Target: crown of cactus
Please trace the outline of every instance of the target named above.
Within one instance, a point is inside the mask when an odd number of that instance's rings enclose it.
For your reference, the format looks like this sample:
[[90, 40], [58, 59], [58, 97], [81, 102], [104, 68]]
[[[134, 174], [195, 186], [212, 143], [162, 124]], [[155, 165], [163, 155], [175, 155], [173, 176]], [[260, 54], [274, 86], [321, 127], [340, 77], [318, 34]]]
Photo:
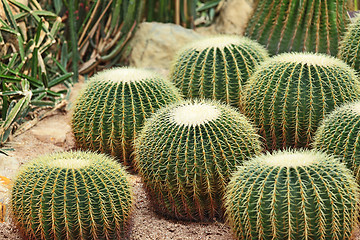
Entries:
[[357, 205], [359, 191], [354, 178], [344, 164], [340, 163], [337, 159], [324, 153], [313, 151], [287, 151], [258, 156], [240, 166], [233, 176], [227, 188], [225, 197], [226, 215], [231, 227], [238, 239], [350, 239], [350, 235], [357, 225], [357, 219], [359, 210]]
[[123, 167], [112, 159], [103, 155], [89, 152], [68, 152], [41, 156], [28, 163], [21, 168], [12, 188], [12, 207], [13, 217], [20, 230], [25, 233], [28, 239], [119, 239], [124, 235], [132, 208], [133, 202], [131, 190], [126, 172]]
[[338, 57], [344, 61], [349, 65], [359, 72], [360, 72], [360, 44], [359, 46], [360, 38], [360, 15], [355, 18], [353, 23], [349, 25], [349, 27], [341, 43], [340, 44], [339, 50]]
[[316, 132], [314, 139], [314, 145], [316, 149], [325, 151], [330, 154], [334, 154], [347, 165], [348, 168], [352, 170], [358, 182], [360, 181], [360, 140], [360, 101], [353, 103], [349, 103], [342, 106], [331, 112], [324, 120]]
[[276, 56], [263, 63], [254, 73], [248, 82], [245, 93], [243, 110], [248, 117], [253, 120], [260, 129], [261, 134], [265, 139], [267, 149], [271, 150], [289, 147], [308, 147], [318, 126], [325, 116], [329, 112], [342, 103], [355, 100], [360, 99], [360, 83], [354, 70], [341, 61], [332, 57], [319, 54], [299, 53], [288, 53]]
[[277, 0], [262, 0], [257, 2], [253, 16], [250, 19], [245, 35], [253, 39], [266, 46], [271, 54], [294, 51], [301, 52], [320, 52], [335, 55], [337, 54], [339, 40], [346, 27], [347, 21], [347, 7], [348, 1], [344, 0], [314, 1], [316, 0], [304, 1], [287, 1], [285, 2]]
[[133, 150], [133, 141], [137, 131], [142, 127], [145, 119], [158, 109], [166, 105], [181, 99], [177, 89], [172, 84], [151, 71], [141, 69], [127, 68], [114, 68], [95, 75], [87, 85], [84, 91], [79, 97], [75, 106], [72, 121], [72, 126], [77, 146], [81, 148], [93, 150], [111, 154], [118, 157], [126, 164], [131, 164], [130, 155]]
[[171, 79], [180, 90], [184, 96], [191, 98], [204, 98], [223, 101], [235, 107], [239, 107], [240, 99], [242, 95], [242, 90], [245, 83], [254, 70], [255, 66], [262, 61], [268, 58], [268, 53], [261, 45], [249, 39], [236, 36], [225, 36], [216, 36], [210, 37], [191, 43], [178, 53], [171, 71]]
[[248, 121], [239, 113], [228, 106], [209, 101], [186, 101], [169, 106], [160, 110], [148, 120], [135, 143], [135, 166], [142, 177], [155, 209], [165, 215], [179, 219], [194, 220], [201, 220], [210, 219], [223, 216], [222, 198], [231, 173], [236, 167], [253, 155], [260, 152], [260, 142], [255, 131]]

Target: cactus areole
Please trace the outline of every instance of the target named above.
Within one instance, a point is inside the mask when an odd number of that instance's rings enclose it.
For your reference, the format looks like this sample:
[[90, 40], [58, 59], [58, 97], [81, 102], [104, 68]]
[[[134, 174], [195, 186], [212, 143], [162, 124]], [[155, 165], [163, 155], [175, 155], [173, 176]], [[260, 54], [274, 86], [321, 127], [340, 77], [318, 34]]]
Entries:
[[249, 39], [236, 36], [226, 35], [215, 36], [207, 37], [201, 40], [193, 42], [183, 48], [175, 59], [171, 72], [171, 79], [180, 90], [184, 96], [192, 99], [197, 98], [219, 100], [235, 107], [239, 107], [244, 85], [249, 78], [257, 64], [268, 58], [268, 53], [261, 45]]
[[246, 87], [243, 111], [250, 119], [254, 121], [265, 141], [267, 150], [283, 149], [289, 147], [300, 148], [305, 147], [309, 147], [312, 142], [314, 134], [324, 117], [337, 106], [347, 102], [351, 102], [360, 99], [360, 83], [355, 71], [348, 66], [342, 61], [326, 55], [306, 53], [285, 53], [272, 58], [262, 63], [257, 69], [250, 79]]
[[228, 106], [210, 101], [186, 101], [161, 109], [147, 121], [136, 142], [135, 159], [135, 165], [142, 177], [153, 204], [158, 211], [173, 218], [189, 220], [210, 220], [215, 217], [222, 217], [223, 212], [222, 197], [232, 171], [239, 165], [253, 155], [260, 152], [260, 143], [258, 137], [253, 128], [244, 116]]
[[117, 157], [126, 164], [131, 164], [131, 160], [130, 156], [133, 150], [133, 142], [136, 134], [143, 125], [145, 119], [158, 109], [166, 105], [177, 101], [181, 98], [177, 90], [172, 84], [153, 72], [148, 70], [129, 68], [115, 68], [98, 73], [92, 78], [76, 102], [72, 119], [72, 126], [77, 146], [81, 148], [107, 153]]
[[258, 156], [240, 166], [233, 176], [227, 188], [225, 199], [227, 219], [237, 239], [349, 239], [353, 231], [357, 226], [359, 210], [358, 206], [359, 190], [354, 178], [349, 170], [337, 159], [324, 153], [313, 151], [295, 151], [287, 150], [282, 152], [275, 152], [271, 155], [267, 154]]
[[133, 203], [133, 199], [127, 173], [123, 167], [112, 159], [101, 154], [86, 152], [67, 152], [42, 156], [27, 163], [21, 168], [12, 188], [12, 197], [11, 202], [14, 222], [18, 225], [21, 231], [26, 235], [26, 239], [120, 239], [125, 236]]
[[336, 56], [340, 39], [345, 30], [348, 21], [347, 17], [348, 1], [344, 0], [329, 0], [325, 1], [305, 0], [288, 1], [272, 0], [258, 0], [254, 12], [247, 26], [245, 35], [252, 39], [257, 41], [265, 46], [271, 55], [274, 55], [285, 52], [318, 52]]

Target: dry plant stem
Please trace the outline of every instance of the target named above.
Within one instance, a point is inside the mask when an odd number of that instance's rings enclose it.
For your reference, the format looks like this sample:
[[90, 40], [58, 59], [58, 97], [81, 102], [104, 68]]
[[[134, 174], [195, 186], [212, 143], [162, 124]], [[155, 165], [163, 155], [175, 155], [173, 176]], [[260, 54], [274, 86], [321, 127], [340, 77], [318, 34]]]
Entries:
[[[12, 136], [13, 137], [19, 136], [20, 135], [26, 131], [27, 131], [33, 127], [40, 121], [48, 117], [55, 115], [57, 111], [65, 111], [65, 109], [68, 103], [68, 102], [64, 100], [58, 104], [53, 108], [47, 107], [40, 108], [38, 109], [34, 112], [35, 118], [22, 124]], [[40, 115], [37, 113], [47, 109], [50, 109], [44, 114]]]

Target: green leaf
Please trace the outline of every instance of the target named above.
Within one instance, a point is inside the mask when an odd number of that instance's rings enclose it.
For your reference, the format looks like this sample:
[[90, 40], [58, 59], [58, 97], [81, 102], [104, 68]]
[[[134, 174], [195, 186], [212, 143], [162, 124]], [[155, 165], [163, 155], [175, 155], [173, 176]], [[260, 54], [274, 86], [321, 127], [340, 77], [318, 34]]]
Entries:
[[205, 11], [207, 10], [215, 7], [219, 4], [221, 0], [211, 0], [213, 1], [206, 2], [201, 6], [196, 9], [197, 12]]
[[3, 5], [4, 11], [8, 21], [10, 24], [10, 25], [14, 30], [17, 29], [17, 26], [14, 16], [8, 3], [7, 0], [1, 0], [1, 1]]
[[50, 88], [54, 86], [64, 82], [66, 80], [70, 78], [73, 74], [74, 73], [68, 73], [66, 74], [65, 74], [50, 81], [48, 87], [49, 85], [49, 89]]

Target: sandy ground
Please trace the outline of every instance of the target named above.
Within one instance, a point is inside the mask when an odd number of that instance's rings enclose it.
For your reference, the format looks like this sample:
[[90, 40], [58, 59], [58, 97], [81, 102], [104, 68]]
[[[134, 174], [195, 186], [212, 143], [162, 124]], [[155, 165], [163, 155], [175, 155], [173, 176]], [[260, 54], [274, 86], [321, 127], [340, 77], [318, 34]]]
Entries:
[[[208, 222], [200, 223], [176, 221], [164, 217], [154, 212], [146, 195], [140, 177], [132, 173], [131, 178], [136, 201], [134, 211], [132, 217], [129, 238], [132, 240], [139, 239], [214, 239], [221, 240], [232, 239], [232, 235], [228, 226], [220, 222]], [[10, 157], [6, 157], [4, 160], [10, 163], [7, 167], [7, 174], [10, 178], [14, 176], [18, 167], [29, 160], [43, 154], [50, 153], [56, 151], [67, 151], [75, 148], [73, 137], [71, 133], [70, 122], [70, 111], [59, 111], [56, 115], [46, 118], [38, 123], [37, 125], [24, 133], [14, 138], [7, 146], [15, 151], [8, 151]], [[9, 222], [0, 223], [0, 240], [5, 239], [11, 240], [14, 239], [22, 239], [14, 226]], [[0, 160], [0, 176], [2, 167]], [[1, 199], [1, 191], [0, 193], [0, 201]]]

